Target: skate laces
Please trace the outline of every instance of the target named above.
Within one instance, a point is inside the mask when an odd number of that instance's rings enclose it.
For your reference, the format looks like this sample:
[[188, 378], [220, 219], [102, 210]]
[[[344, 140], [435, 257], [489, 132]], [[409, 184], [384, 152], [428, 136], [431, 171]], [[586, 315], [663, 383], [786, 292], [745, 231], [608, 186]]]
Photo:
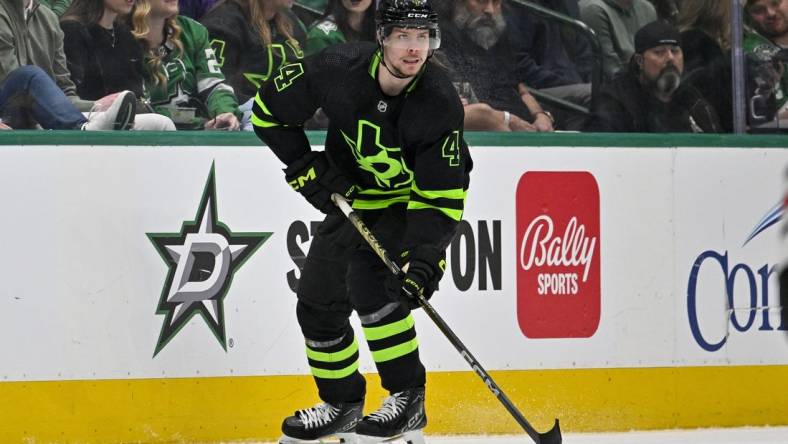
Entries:
[[384, 422], [393, 420], [395, 418], [404, 410], [408, 403], [408, 397], [406, 392], [398, 392], [386, 398], [385, 399], [381, 408], [369, 415], [370, 420], [378, 422]]
[[309, 429], [319, 427], [328, 423], [334, 419], [339, 411], [339, 409], [327, 403], [320, 403], [311, 408], [300, 410], [296, 412], [296, 415], [304, 425], [306, 429]]

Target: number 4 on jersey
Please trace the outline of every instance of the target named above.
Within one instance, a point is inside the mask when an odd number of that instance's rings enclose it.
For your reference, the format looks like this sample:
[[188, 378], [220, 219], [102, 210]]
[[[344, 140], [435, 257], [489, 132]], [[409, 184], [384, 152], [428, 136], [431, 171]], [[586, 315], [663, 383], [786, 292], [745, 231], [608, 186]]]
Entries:
[[460, 166], [460, 140], [459, 131], [454, 131], [445, 139], [442, 149], [442, 157], [447, 158], [450, 166], [455, 167]]
[[286, 65], [281, 67], [278, 75], [273, 79], [278, 93], [289, 87], [296, 78], [300, 77], [304, 73], [302, 64], [300, 63]]

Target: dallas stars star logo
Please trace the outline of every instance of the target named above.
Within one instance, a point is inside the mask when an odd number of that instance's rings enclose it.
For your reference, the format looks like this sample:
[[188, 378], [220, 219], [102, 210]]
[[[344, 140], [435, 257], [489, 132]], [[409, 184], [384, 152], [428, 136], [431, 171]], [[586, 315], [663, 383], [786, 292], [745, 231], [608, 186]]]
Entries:
[[226, 352], [226, 341], [224, 315], [224, 299], [230, 287], [234, 274], [253, 253], [271, 236], [271, 232], [245, 233], [234, 233], [218, 219], [213, 165], [212, 165], [194, 221], [183, 221], [180, 233], [148, 233], [147, 235], [169, 268], [157, 309], [157, 314], [166, 315], [154, 353], [155, 357], [192, 317], [197, 314], [203, 318], [222, 347]]

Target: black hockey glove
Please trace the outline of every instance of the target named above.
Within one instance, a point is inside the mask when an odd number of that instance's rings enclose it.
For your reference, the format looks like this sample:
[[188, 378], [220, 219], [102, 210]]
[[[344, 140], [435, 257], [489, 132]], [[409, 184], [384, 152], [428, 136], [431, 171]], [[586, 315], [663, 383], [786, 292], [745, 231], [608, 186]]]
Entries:
[[433, 247], [416, 247], [409, 251], [403, 252], [401, 256], [401, 264], [409, 264], [405, 275], [402, 281], [401, 294], [408, 304], [411, 309], [419, 308], [418, 295], [423, 295], [426, 299], [430, 299], [443, 275], [446, 266], [445, 257], [445, 251], [439, 250]]
[[318, 151], [310, 151], [299, 159], [293, 162], [284, 169], [286, 180], [291, 187], [302, 194], [310, 204], [320, 211], [327, 214], [337, 209], [331, 199], [331, 194], [335, 192], [350, 200], [356, 195], [356, 186], [341, 172], [331, 166], [324, 152]]

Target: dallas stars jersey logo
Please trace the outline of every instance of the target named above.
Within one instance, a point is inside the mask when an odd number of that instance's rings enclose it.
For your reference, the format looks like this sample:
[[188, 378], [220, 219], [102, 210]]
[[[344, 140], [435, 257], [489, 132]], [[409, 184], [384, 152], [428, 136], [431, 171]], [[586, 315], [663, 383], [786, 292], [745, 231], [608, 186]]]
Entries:
[[402, 156], [401, 147], [387, 147], [380, 142], [381, 133], [381, 127], [365, 120], [359, 120], [355, 141], [343, 131], [341, 132], [346, 142], [351, 149], [361, 169], [371, 173], [379, 187], [386, 188], [400, 188], [409, 185], [413, 179], [413, 173], [407, 166]]
[[203, 318], [222, 347], [226, 352], [226, 341], [224, 315], [224, 300], [230, 287], [234, 274], [253, 253], [271, 236], [271, 232], [245, 233], [234, 233], [218, 219], [213, 164], [194, 221], [184, 221], [179, 233], [148, 233], [147, 235], [169, 268], [156, 313], [165, 316], [154, 354], [156, 356], [193, 316], [198, 314]]

